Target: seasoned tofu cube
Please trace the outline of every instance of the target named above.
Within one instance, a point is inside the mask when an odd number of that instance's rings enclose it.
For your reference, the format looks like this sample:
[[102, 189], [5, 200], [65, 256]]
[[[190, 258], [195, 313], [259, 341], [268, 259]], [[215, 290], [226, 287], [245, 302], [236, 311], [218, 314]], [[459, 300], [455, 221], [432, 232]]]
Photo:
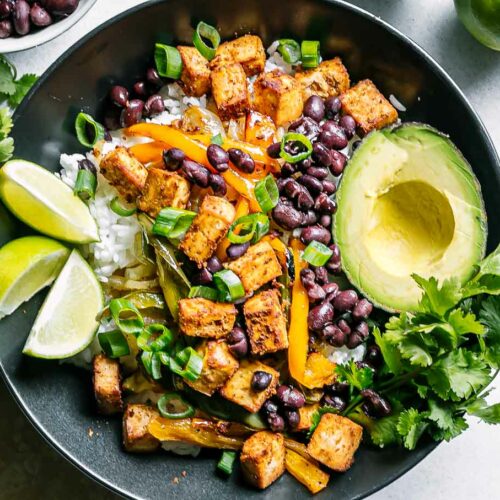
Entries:
[[254, 109], [261, 113], [269, 116], [273, 119], [277, 126], [281, 126], [300, 117], [303, 109], [302, 89], [298, 81], [291, 76], [283, 73], [279, 70], [261, 74], [254, 83], [254, 98], [253, 105]]
[[285, 447], [283, 435], [267, 431], [261, 431], [255, 433], [244, 442], [240, 458], [243, 473], [248, 482], [258, 488], [263, 489], [267, 487], [282, 475], [285, 470]]
[[367, 79], [359, 82], [344, 93], [340, 97], [342, 104], [342, 111], [346, 114], [351, 115], [357, 123], [358, 133], [362, 136], [367, 134], [374, 129], [379, 129], [394, 123], [398, 117], [397, 111], [378, 89], [372, 81]]
[[212, 256], [216, 249], [219, 243], [225, 236], [235, 217], [235, 208], [230, 202], [220, 197], [206, 195], [201, 205], [198, 213], [180, 245], [180, 249], [192, 260], [200, 266]]
[[278, 351], [288, 347], [288, 339], [286, 327], [286, 320], [280, 302], [278, 290], [267, 290], [256, 295], [247, 300], [244, 305], [244, 315], [252, 354], [257, 355], [261, 355]]
[[124, 413], [122, 423], [122, 430], [124, 447], [128, 452], [143, 453], [156, 451], [160, 447], [160, 442], [148, 432], [148, 425], [151, 421], [160, 416], [157, 410], [149, 406], [141, 404], [128, 404]]
[[194, 381], [185, 380], [186, 384], [194, 389], [208, 396], [210, 396], [217, 390], [223, 386], [239, 367], [238, 361], [234, 358], [225, 341], [203, 341], [196, 350], [203, 358], [203, 367], [200, 377]]
[[302, 93], [304, 101], [312, 95], [317, 95], [325, 99], [332, 96], [337, 96], [349, 89], [350, 83], [349, 75], [339, 56], [333, 59], [324, 61], [315, 68], [295, 73], [295, 78], [300, 84], [302, 89]]
[[109, 358], [103, 354], [97, 354], [93, 360], [93, 387], [98, 409], [100, 413], [107, 415], [118, 413], [123, 410], [123, 406], [121, 386], [120, 364], [117, 360]]
[[349, 419], [333, 413], [326, 413], [322, 417], [312, 436], [307, 448], [310, 455], [318, 461], [336, 471], [343, 472], [350, 468], [354, 460], [354, 455], [360, 444], [363, 431], [362, 427]]
[[155, 168], [149, 168], [148, 174], [142, 195], [138, 198], [137, 203], [139, 209], [147, 213], [152, 217], [156, 217], [163, 208], [170, 207], [181, 209], [185, 208], [189, 199], [190, 193], [190, 184], [186, 179], [174, 173]]
[[179, 308], [179, 325], [181, 330], [185, 335], [199, 337], [217, 339], [224, 337], [232, 330], [236, 319], [237, 311], [236, 307], [232, 304], [226, 303], [218, 303], [200, 297], [198, 298], [187, 298], [179, 300], [178, 304]]
[[300, 420], [298, 424], [295, 429], [297, 431], [305, 431], [309, 430], [312, 424], [313, 417], [317, 412], [319, 408], [319, 404], [317, 403], [315, 404], [305, 405], [298, 410]]
[[134, 157], [129, 152], [125, 147], [117, 147], [115, 150], [111, 151], [102, 158], [100, 164], [100, 172], [108, 181], [113, 186], [114, 186], [127, 202], [132, 203], [140, 194], [145, 185], [148, 172], [146, 168]]
[[190, 96], [199, 97], [209, 92], [210, 88], [210, 72], [208, 60], [193, 46], [177, 46], [182, 62], [182, 71], [180, 79], [181, 85], [185, 93]]
[[249, 108], [249, 97], [246, 76], [242, 66], [238, 63], [230, 63], [218, 66], [212, 70], [211, 75], [212, 94], [216, 104], [219, 116], [223, 120], [228, 120], [245, 114]]
[[233, 271], [240, 279], [247, 294], [253, 292], [268, 282], [276, 278], [282, 274], [282, 270], [272, 246], [266, 241], [262, 241], [250, 247], [244, 255], [233, 261], [225, 264], [225, 267]]
[[[225, 398], [241, 406], [250, 412], [254, 413], [260, 410], [265, 401], [276, 392], [276, 387], [279, 381], [279, 373], [272, 368], [258, 361], [242, 360], [238, 369], [221, 390], [221, 395]], [[252, 377], [256, 371], [263, 371], [272, 375], [272, 380], [268, 387], [262, 391], [255, 391], [251, 386]]]
[[210, 66], [213, 69], [221, 65], [225, 65], [234, 62], [240, 63], [248, 77], [252, 76], [262, 72], [264, 69], [266, 57], [264, 46], [260, 37], [253, 35], [245, 35], [234, 40], [222, 43], [217, 49], [215, 58], [211, 61]]

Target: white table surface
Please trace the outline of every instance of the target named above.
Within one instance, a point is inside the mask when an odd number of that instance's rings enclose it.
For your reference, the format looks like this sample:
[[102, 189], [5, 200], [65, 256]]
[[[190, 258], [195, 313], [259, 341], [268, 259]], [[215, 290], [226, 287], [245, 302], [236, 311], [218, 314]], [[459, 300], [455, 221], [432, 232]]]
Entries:
[[[498, 150], [500, 150], [500, 55], [477, 44], [463, 29], [456, 18], [451, 0], [356, 0], [352, 2], [378, 15], [408, 35], [427, 50], [452, 76], [472, 102], [488, 129]], [[374, 500], [390, 499], [420, 500], [430, 498], [438, 500], [500, 499], [500, 429], [472, 421], [470, 429], [452, 442], [440, 445], [431, 455], [403, 477], [370, 498]], [[100, 23], [120, 12], [140, 3], [145, 0], [98, 0], [87, 16], [60, 37], [40, 47], [9, 56], [18, 68], [19, 73], [32, 72], [40, 74], [67, 48]], [[84, 487], [89, 488], [88, 498], [95, 496], [101, 497], [100, 486], [87, 482]], [[491, 397], [491, 401], [500, 401], [500, 379]]]

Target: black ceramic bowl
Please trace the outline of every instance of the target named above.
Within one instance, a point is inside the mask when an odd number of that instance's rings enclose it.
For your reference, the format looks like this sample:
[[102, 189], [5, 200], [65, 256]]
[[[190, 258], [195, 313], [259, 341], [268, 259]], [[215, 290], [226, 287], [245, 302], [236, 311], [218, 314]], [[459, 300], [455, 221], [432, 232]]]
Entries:
[[[73, 134], [72, 123], [76, 112], [81, 108], [95, 115], [100, 109], [110, 85], [116, 82], [133, 83], [151, 62], [152, 48], [155, 41], [191, 43], [192, 27], [201, 19], [216, 25], [224, 38], [251, 31], [262, 36], [267, 43], [282, 37], [320, 39], [324, 56], [341, 55], [354, 81], [366, 77], [372, 78], [386, 95], [394, 94], [408, 107], [402, 119], [423, 121], [449, 134], [470, 162], [482, 185], [487, 211], [490, 215], [500, 213], [500, 170], [494, 149], [483, 126], [459, 89], [432, 59], [403, 35], [370, 14], [342, 1], [287, 0], [247, 0], [243, 2], [224, 0], [174, 0], [149, 2], [120, 16], [97, 29], [74, 46], [45, 73], [16, 112], [13, 132], [17, 156], [37, 162], [54, 171], [58, 170], [58, 158], [61, 152], [76, 152], [81, 149]], [[119, 419], [107, 419], [96, 416], [89, 374], [76, 368], [22, 357], [21, 350], [45, 291], [0, 323], [0, 368], [7, 383], [25, 413], [47, 441], [84, 472], [116, 492], [134, 498], [204, 498], [231, 499], [241, 496], [256, 498], [298, 498], [306, 495], [306, 490], [287, 474], [265, 492], [258, 492], [245, 486], [238, 472], [226, 481], [215, 474], [215, 454], [205, 451], [196, 459], [179, 457], [164, 453], [146, 456], [130, 455], [122, 451]], [[334, 474], [330, 487], [317, 498], [355, 499], [363, 497], [391, 482], [425, 457], [433, 448], [433, 444], [424, 444], [412, 453], [397, 449], [377, 450], [363, 447], [357, 454], [355, 464], [346, 474]], [[0, 244], [30, 232], [0, 206]], [[499, 243], [500, 224], [490, 221], [489, 250]], [[178, 485], [171, 482], [175, 476], [180, 478]], [[89, 437], [88, 428], [94, 429], [93, 437]]]

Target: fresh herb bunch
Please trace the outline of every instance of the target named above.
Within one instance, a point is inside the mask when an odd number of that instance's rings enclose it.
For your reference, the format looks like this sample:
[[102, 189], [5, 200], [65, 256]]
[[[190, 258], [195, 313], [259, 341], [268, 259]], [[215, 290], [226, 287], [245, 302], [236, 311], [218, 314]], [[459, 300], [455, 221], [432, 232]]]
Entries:
[[[489, 424], [500, 423], [500, 403], [488, 406], [485, 399], [489, 392], [488, 387], [500, 369], [500, 246], [479, 264], [475, 276], [463, 286], [455, 279], [448, 279], [440, 286], [435, 278], [425, 279], [416, 275], [412, 276], [423, 292], [417, 311], [403, 313], [390, 317], [383, 334], [376, 326], [373, 330], [374, 341], [380, 349], [384, 362], [383, 366], [376, 375], [371, 368], [353, 362], [337, 367], [339, 381], [348, 382], [351, 388], [351, 402], [343, 414], [363, 425], [374, 444], [381, 447], [393, 444], [401, 444], [413, 450], [422, 436], [426, 434], [436, 441], [452, 439], [468, 428], [465, 416], [472, 415]], [[371, 388], [391, 404], [391, 415], [378, 419], [369, 417], [361, 410], [364, 399], [360, 392]], [[314, 418], [312, 431], [324, 412], [339, 412], [333, 408], [324, 407]]]

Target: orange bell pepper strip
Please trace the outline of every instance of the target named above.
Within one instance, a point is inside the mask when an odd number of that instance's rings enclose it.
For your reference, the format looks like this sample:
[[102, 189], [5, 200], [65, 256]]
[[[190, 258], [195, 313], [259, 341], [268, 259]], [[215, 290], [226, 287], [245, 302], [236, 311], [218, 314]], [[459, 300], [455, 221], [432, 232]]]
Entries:
[[[249, 205], [248, 201], [241, 196], [236, 205], [235, 221], [244, 216], [249, 214]], [[216, 251], [216, 256], [222, 261], [227, 261], [227, 256], [226, 251], [231, 243], [226, 236], [219, 244]], [[236, 228], [235, 232], [238, 233], [238, 229]]]
[[152, 142], [136, 144], [129, 148], [130, 153], [139, 161], [144, 164], [155, 162], [161, 160], [163, 151], [170, 148], [168, 145], [162, 142], [158, 141], [152, 141]]
[[300, 454], [286, 447], [285, 454], [285, 464], [286, 470], [300, 482], [313, 494], [315, 494], [324, 489], [328, 484], [330, 476], [322, 470], [320, 468], [315, 460], [310, 457], [306, 458]]
[[309, 354], [307, 359], [304, 376], [302, 384], [309, 389], [321, 388], [325, 385], [329, 385], [333, 383], [336, 377], [335, 370], [336, 365], [319, 352]]
[[308, 329], [308, 323], [307, 319], [309, 310], [309, 301], [307, 293], [301, 282], [300, 275], [301, 270], [305, 268], [308, 264], [301, 257], [301, 252], [305, 246], [297, 239], [292, 239], [290, 244], [293, 252], [296, 279], [294, 281], [292, 292], [292, 300], [290, 310], [290, 322], [288, 335], [289, 337], [288, 362], [290, 373], [293, 378], [300, 383], [304, 383], [308, 349], [308, 342], [309, 338]]

